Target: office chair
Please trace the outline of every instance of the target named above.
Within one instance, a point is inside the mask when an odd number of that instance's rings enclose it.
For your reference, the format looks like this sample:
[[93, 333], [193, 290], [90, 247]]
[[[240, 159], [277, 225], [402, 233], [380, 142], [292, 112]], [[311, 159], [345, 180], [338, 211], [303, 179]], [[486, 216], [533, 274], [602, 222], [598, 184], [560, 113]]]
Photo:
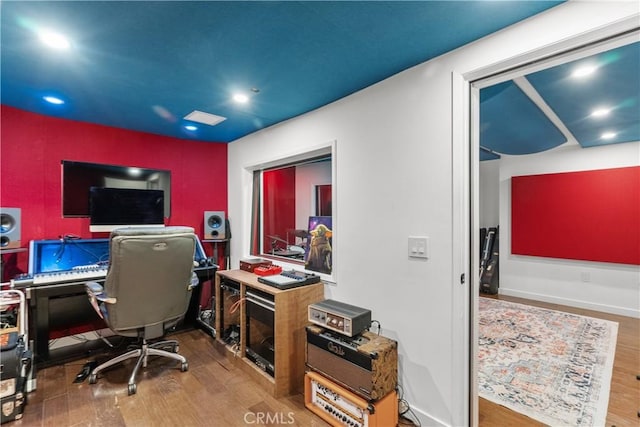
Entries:
[[100, 372], [127, 359], [139, 358], [128, 380], [128, 395], [135, 394], [137, 389], [135, 379], [140, 366], [147, 367], [147, 356], [163, 356], [179, 361], [183, 372], [188, 370], [187, 360], [178, 353], [178, 342], [174, 340], [148, 343], [164, 336], [165, 331], [175, 326], [187, 311], [193, 288], [199, 283], [193, 271], [194, 266], [195, 236], [193, 228], [176, 226], [146, 228], [122, 228], [114, 230], [110, 235], [109, 266], [103, 286], [95, 282], [86, 283], [86, 289], [91, 303], [110, 329], [117, 335], [128, 337], [137, 337], [142, 340], [141, 347], [127, 352], [95, 367], [89, 375], [89, 382], [94, 385]]

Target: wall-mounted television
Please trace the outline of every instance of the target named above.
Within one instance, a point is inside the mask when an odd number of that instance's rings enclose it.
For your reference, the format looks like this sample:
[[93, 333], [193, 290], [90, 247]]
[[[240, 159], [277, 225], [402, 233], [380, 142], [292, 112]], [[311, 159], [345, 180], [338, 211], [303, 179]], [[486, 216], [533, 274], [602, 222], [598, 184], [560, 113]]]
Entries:
[[62, 160], [62, 217], [89, 217], [89, 193], [91, 187], [100, 187], [134, 189], [164, 190], [164, 217], [170, 218], [171, 173], [167, 170], [143, 168], [82, 162], [66, 160]]
[[91, 187], [89, 193], [90, 232], [109, 232], [124, 226], [164, 226], [164, 190], [156, 190], [99, 187]]

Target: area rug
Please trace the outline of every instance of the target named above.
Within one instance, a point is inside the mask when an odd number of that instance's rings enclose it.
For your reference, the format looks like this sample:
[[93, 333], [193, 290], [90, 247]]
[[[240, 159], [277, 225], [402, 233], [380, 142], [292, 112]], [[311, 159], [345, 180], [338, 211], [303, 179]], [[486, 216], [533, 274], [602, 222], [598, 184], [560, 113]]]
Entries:
[[618, 324], [614, 322], [536, 307], [481, 297], [479, 301], [479, 335], [478, 390], [481, 397], [551, 426], [605, 426], [612, 370], [617, 336]]

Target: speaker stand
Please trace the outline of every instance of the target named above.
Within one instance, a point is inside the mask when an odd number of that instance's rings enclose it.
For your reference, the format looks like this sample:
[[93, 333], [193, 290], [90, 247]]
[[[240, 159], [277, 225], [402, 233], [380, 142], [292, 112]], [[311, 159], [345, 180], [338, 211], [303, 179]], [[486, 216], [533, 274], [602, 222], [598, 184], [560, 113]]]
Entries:
[[205, 239], [201, 242], [207, 243], [211, 243], [213, 248], [213, 258], [215, 263], [218, 264], [219, 261], [220, 251], [219, 245], [222, 244], [224, 245], [223, 251], [224, 262], [220, 269], [228, 270], [230, 266], [230, 256], [229, 243], [229, 239]]

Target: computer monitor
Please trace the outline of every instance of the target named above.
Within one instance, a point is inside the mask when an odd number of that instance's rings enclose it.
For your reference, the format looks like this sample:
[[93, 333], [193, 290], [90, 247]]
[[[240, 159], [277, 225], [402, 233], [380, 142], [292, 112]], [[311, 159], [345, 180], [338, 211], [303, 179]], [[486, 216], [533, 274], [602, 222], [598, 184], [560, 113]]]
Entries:
[[30, 242], [29, 255], [29, 275], [49, 272], [70, 270], [75, 267], [96, 264], [107, 263], [109, 258], [109, 239], [80, 239], [62, 238], [64, 239], [46, 240], [33, 240]]
[[117, 228], [126, 227], [151, 227], [164, 226], [164, 190], [158, 190], [114, 188], [102, 187], [91, 187], [89, 196], [90, 220], [90, 232], [110, 232]]
[[[30, 242], [29, 257], [29, 269], [28, 273], [31, 275], [50, 272], [70, 270], [75, 267], [97, 264], [107, 264], [109, 260], [109, 238], [95, 239], [67, 239], [43, 240], [34, 240]], [[196, 241], [194, 259], [200, 266], [208, 259], [200, 240], [196, 237]]]

